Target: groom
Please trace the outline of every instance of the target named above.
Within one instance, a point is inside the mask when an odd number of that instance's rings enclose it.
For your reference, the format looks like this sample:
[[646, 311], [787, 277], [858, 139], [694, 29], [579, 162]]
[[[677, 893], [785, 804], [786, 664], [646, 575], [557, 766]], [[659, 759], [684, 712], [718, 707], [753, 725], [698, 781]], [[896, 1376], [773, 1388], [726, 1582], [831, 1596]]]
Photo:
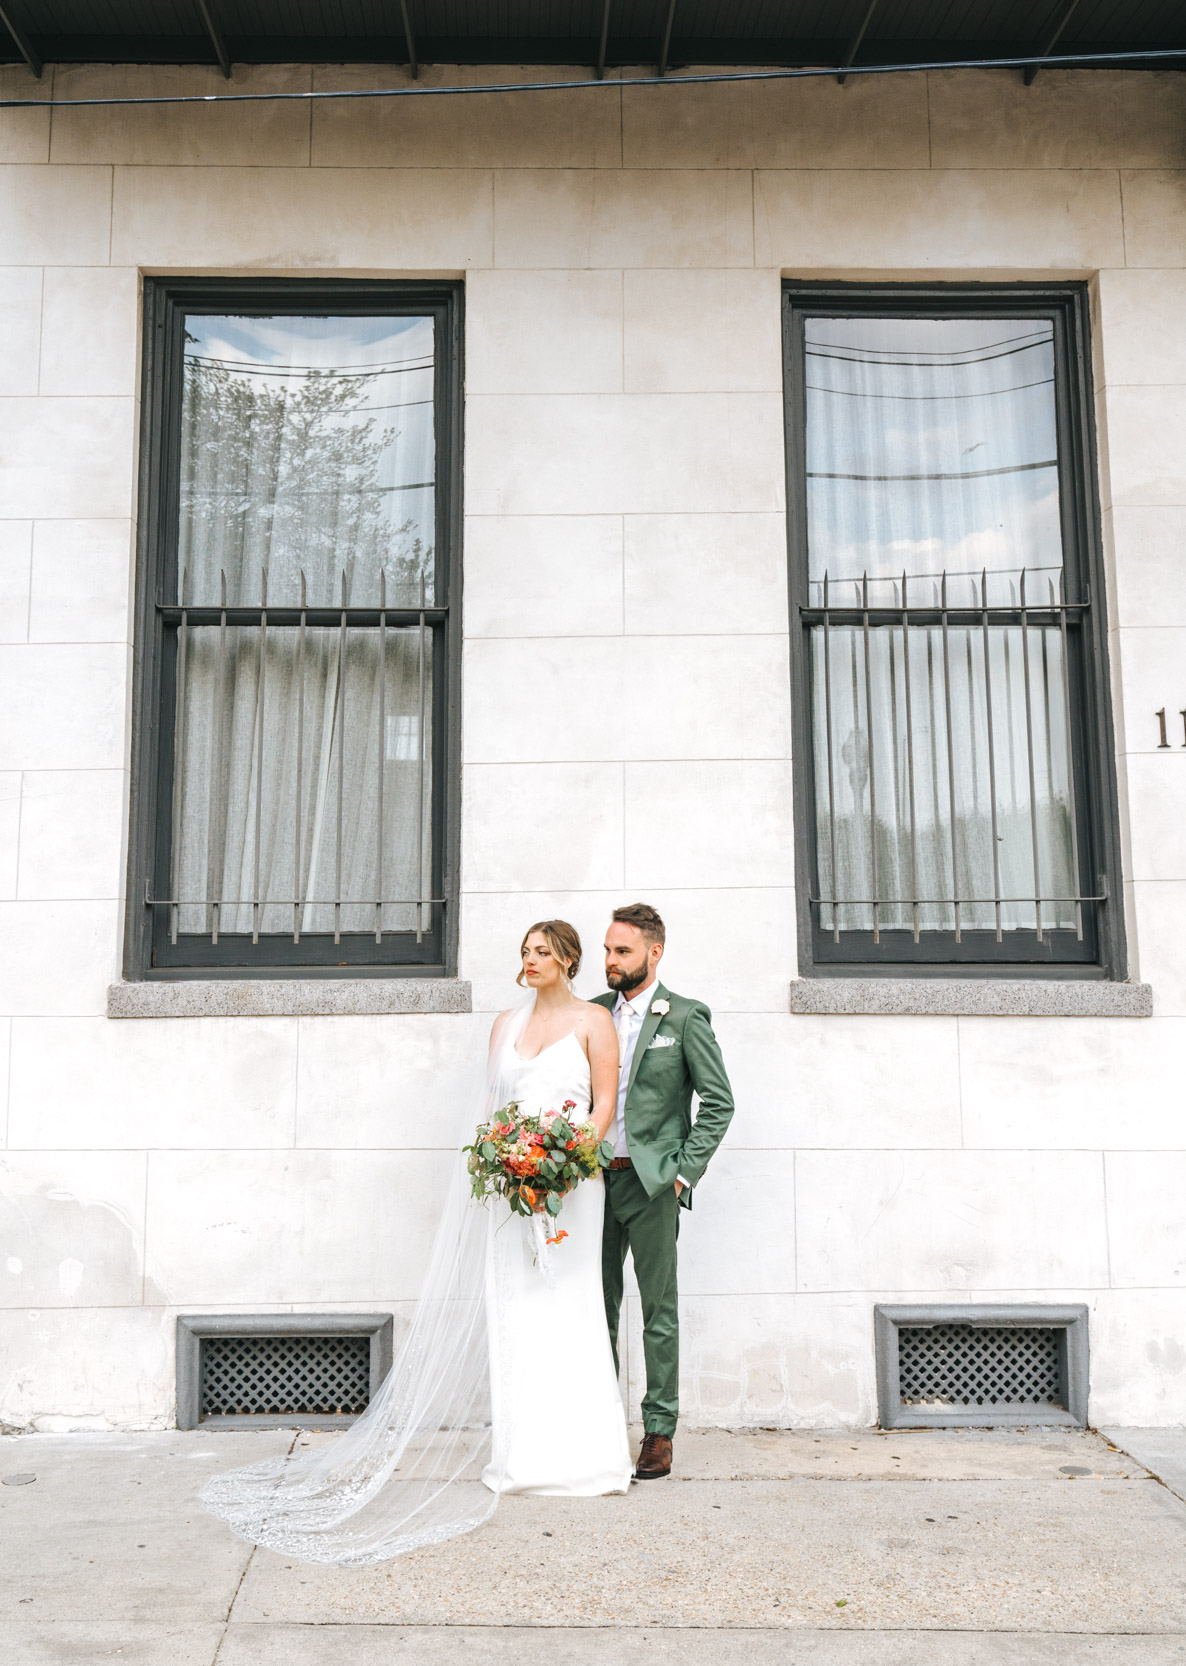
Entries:
[[[733, 1114], [732, 1094], [707, 1005], [672, 993], [658, 981], [657, 970], [665, 945], [665, 924], [654, 907], [641, 903], [615, 908], [605, 942], [607, 993], [594, 999], [611, 1010], [619, 1036], [620, 1073], [617, 1109], [612, 1131], [615, 1155], [606, 1173], [602, 1271], [606, 1311], [616, 1370], [625, 1255], [631, 1249], [642, 1304], [647, 1391], [642, 1402], [644, 1440], [634, 1476], [640, 1480], [669, 1475], [678, 1410], [679, 1350], [677, 1292], [677, 1242], [680, 1207], [691, 1209], [692, 1191], [724, 1135]], [[690, 1115], [693, 1090], [701, 1101], [694, 1123]]]

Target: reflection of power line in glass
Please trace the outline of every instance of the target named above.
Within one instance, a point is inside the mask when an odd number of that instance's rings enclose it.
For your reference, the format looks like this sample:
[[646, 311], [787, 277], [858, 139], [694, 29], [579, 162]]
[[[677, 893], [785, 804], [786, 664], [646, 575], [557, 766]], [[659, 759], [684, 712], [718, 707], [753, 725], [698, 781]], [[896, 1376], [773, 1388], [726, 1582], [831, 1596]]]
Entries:
[[277, 376], [313, 375], [324, 378], [350, 379], [390, 374], [402, 374], [434, 368], [432, 355], [418, 355], [407, 359], [384, 361], [350, 367], [329, 367], [310, 365], [269, 365], [214, 355], [193, 353], [186, 351], [186, 365], [227, 368], [238, 373]]
[[[996, 338], [963, 348], [949, 346], [939, 349], [929, 349], [919, 346], [911, 346], [909, 352], [931, 358], [940, 358], [953, 361], [961, 356], [980, 353], [985, 348], [1005, 347], [1018, 342], [1032, 342], [1041, 340], [1052, 341], [1052, 332], [1048, 324], [1030, 328], [1016, 336]], [[889, 354], [900, 353], [906, 350], [887, 347], [868, 346], [852, 341], [841, 344], [856, 352], [872, 354]], [[825, 342], [821, 345], [842, 345]]]
[[366, 414], [390, 410], [396, 410], [409, 409], [433, 404], [433, 399], [428, 399], [404, 401], [379, 405], [360, 405], [354, 408], [357, 414]]
[[[386, 485], [366, 484], [361, 486], [344, 477], [339, 482], [324, 488], [302, 488], [286, 487], [283, 494], [285, 500], [292, 498], [325, 497], [336, 498], [347, 493], [352, 497], [364, 492], [394, 492], [427, 490], [436, 486], [434, 481], [413, 482], [404, 484]], [[193, 495], [209, 498], [220, 497], [244, 498], [243, 488], [238, 486], [218, 487], [209, 487], [193, 488]], [[266, 502], [246, 505], [261, 512], [276, 500], [274, 496]]]
[[955, 393], [933, 394], [894, 394], [826, 387], [806, 383], [807, 391], [858, 399], [871, 399], [916, 402], [934, 402], [947, 400], [980, 398], [1016, 392], [1036, 387], [1053, 385], [1054, 378], [1050, 377], [1003, 388], [978, 388]]
[[890, 481], [954, 481], [978, 479], [1057, 467], [1057, 459], [1005, 466], [984, 470], [947, 473], [868, 474], [807, 471], [807, 479], [826, 479], [881, 482]]
[[1040, 347], [1050, 346], [1048, 336], [1033, 340], [1021, 346], [1009, 347], [1005, 351], [985, 353], [969, 358], [956, 358], [946, 355], [932, 360], [883, 356], [893, 350], [860, 349], [843, 353], [824, 351], [819, 347], [808, 347], [805, 354], [809, 358], [855, 363], [878, 369], [915, 368], [930, 370], [962, 369], [1008, 357]]

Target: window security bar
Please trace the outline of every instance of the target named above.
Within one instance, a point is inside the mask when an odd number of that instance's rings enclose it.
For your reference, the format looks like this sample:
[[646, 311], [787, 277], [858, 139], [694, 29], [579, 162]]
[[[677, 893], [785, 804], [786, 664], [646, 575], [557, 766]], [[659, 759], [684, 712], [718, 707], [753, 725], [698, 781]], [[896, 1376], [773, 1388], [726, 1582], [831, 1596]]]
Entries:
[[[256, 928], [253, 932], [253, 942], [258, 942], [258, 910], [263, 907], [293, 907], [295, 922], [299, 922], [301, 911], [322, 906], [333, 906], [337, 908], [364, 907], [376, 909], [376, 918], [381, 918], [381, 908], [398, 906], [415, 907], [418, 911], [431, 906], [446, 906], [447, 899], [443, 897], [326, 897], [301, 896], [296, 898], [268, 896], [262, 900], [256, 897], [220, 897], [216, 903], [205, 897], [154, 898], [146, 882], [145, 903], [148, 908], [170, 908], [170, 933], [173, 944], [177, 942], [179, 909], [189, 906], [212, 908], [252, 907], [256, 912]], [[294, 924], [293, 942], [298, 943], [300, 939], [300, 924]], [[382, 942], [382, 925], [376, 927], [375, 942]], [[218, 925], [211, 930], [212, 942], [218, 942]], [[418, 933], [417, 941], [422, 941], [422, 933]], [[335, 943], [341, 939], [335, 933]]]
[[958, 898], [947, 896], [930, 896], [907, 899], [860, 897], [848, 897], [812, 896], [810, 900], [816, 904], [837, 907], [848, 905], [855, 906], [887, 906], [892, 903], [907, 902], [920, 907], [957, 904], [990, 906], [994, 904], [1020, 904], [1104, 902], [1108, 899], [1106, 882], [1101, 875], [1101, 892], [1095, 895], [1067, 896], [1045, 895], [1036, 899], [1031, 896], [988, 896], [980, 897], [964, 895]]
[[[363, 906], [409, 906], [442, 904], [447, 900], [442, 897], [385, 897], [377, 899], [371, 896], [359, 898], [278, 897], [269, 895], [261, 901], [261, 906], [328, 906], [340, 902], [342, 907]], [[155, 898], [151, 896], [146, 883], [145, 904], [152, 907], [208, 906], [211, 899], [204, 897]], [[223, 896], [219, 900], [222, 907], [254, 906], [256, 899], [252, 897], [231, 897]]]
[[[1025, 568], [1006, 602], [990, 602], [988, 569], [982, 569], [970, 603], [950, 600], [946, 570], [932, 583], [930, 603], [909, 604], [908, 572], [893, 582], [893, 605], [870, 605], [868, 571], [858, 580], [841, 581], [853, 598], [838, 597], [828, 571], [822, 578], [822, 605], [800, 605], [800, 618], [821, 640], [831, 887], [817, 886], [811, 904], [829, 912], [833, 942], [840, 943], [840, 910], [845, 907], [871, 908], [873, 943], [879, 943], [885, 912], [910, 910], [914, 943], [920, 939], [920, 908], [932, 906], [953, 910], [955, 942], [960, 942], [965, 923], [960, 912], [976, 906], [992, 907], [996, 942], [1002, 942], [1002, 906], [1018, 905], [1033, 909], [1037, 940], [1042, 943], [1057, 925], [1057, 904], [1073, 907], [1076, 938], [1083, 941], [1083, 905], [1108, 901], [1107, 876], [1100, 876], [1095, 895], [1084, 892], [1079, 872], [1079, 833], [1073, 784], [1068, 779], [1066, 795], [1071, 887], [1059, 896], [1041, 888], [1034, 706], [1043, 701], [1047, 777], [1054, 778], [1051, 750], [1051, 683], [1061, 684], [1061, 718], [1068, 741], [1071, 731], [1069, 680], [1069, 623], [1078, 624], [1089, 603], [1069, 601], [1061, 571], [1057, 591], [1048, 577], [1046, 599], [1028, 597]], [[1000, 788], [994, 715], [994, 646], [1007, 630], [1020, 631], [1028, 814], [1034, 890], [1025, 896], [1006, 894], [1001, 875]], [[911, 672], [911, 642], [926, 653], [930, 678], [935, 631], [940, 638], [951, 890], [946, 896], [919, 894], [919, 822], [915, 775], [915, 716]], [[972, 641], [978, 635], [982, 665], [993, 883], [991, 896], [978, 895], [961, 868], [957, 830], [957, 751], [953, 718], [952, 633], [958, 631], [967, 656], [966, 709], [960, 713], [970, 738], [979, 723], [972, 691]], [[861, 762], [867, 771], [870, 896], [837, 896], [839, 866], [833, 664], [837, 632], [843, 632], [851, 651], [851, 708]], [[904, 717], [905, 786], [909, 847], [909, 895], [881, 884], [878, 847], [878, 749], [872, 732], [878, 711], [872, 666], [874, 641], [885, 642], [889, 632], [889, 698], [905, 708], [891, 717], [895, 738]], [[1030, 630], [1040, 633], [1042, 676], [1039, 691], [1032, 686]], [[1053, 630], [1061, 650], [1061, 670], [1051, 678], [1046, 638]], [[896, 740], [892, 757], [895, 780], [880, 785], [900, 804]], [[1011, 687], [999, 705], [1013, 735]], [[934, 709], [924, 714], [934, 749]], [[895, 653], [900, 648], [900, 694], [895, 685]], [[1005, 672], [1010, 675], [1007, 638], [1003, 644]], [[938, 770], [932, 767], [931, 778], [938, 792]], [[851, 734], [845, 756], [851, 768]]]
[[[169, 909], [169, 942], [177, 945], [182, 907], [193, 906], [206, 909], [212, 946], [219, 943], [225, 909], [252, 908], [252, 944], [259, 944], [262, 912], [267, 907], [293, 908], [292, 941], [300, 944], [302, 914], [321, 905], [333, 907], [335, 945], [341, 943], [343, 908], [374, 908], [374, 941], [383, 943], [383, 906], [414, 906], [416, 943], [422, 943], [426, 928], [423, 910], [446, 903], [423, 884], [425, 866], [427, 641], [431, 628], [444, 623], [448, 609], [427, 605], [425, 576], [420, 575], [418, 606], [388, 606], [386, 571], [379, 571], [379, 607], [348, 606], [346, 570], [340, 570], [340, 606], [309, 606], [305, 570], [299, 571], [300, 605], [268, 606], [268, 572], [262, 569], [259, 606], [228, 604], [226, 569], [220, 570], [220, 604], [194, 606], [186, 601], [187, 573], [183, 568], [179, 603], [156, 605], [163, 624], [177, 631], [172, 840], [169, 898], [154, 898], [146, 882], [145, 906]], [[213, 840], [216, 850], [225, 844], [228, 811], [223, 758], [229, 632], [255, 630], [259, 659], [254, 737], [256, 781], [252, 835], [252, 895], [228, 898], [217, 883], [211, 895], [183, 896], [180, 880], [188, 666], [191, 630], [216, 626], [218, 630], [214, 715]], [[347, 649], [351, 631], [378, 632], [378, 766], [375, 784], [375, 895], [359, 899], [343, 895], [343, 872], [347, 695]], [[337, 799], [334, 830], [334, 896], [312, 897], [302, 881], [306, 839], [303, 781], [307, 630], [338, 628], [335, 733]], [[268, 627], [296, 627], [295, 823], [292, 896], [265, 895], [261, 880], [265, 749]], [[384, 897], [384, 753], [388, 746], [388, 626], [416, 629], [416, 718], [414, 747], [416, 872], [420, 877], [419, 896]], [[398, 758], [409, 741], [396, 716]]]

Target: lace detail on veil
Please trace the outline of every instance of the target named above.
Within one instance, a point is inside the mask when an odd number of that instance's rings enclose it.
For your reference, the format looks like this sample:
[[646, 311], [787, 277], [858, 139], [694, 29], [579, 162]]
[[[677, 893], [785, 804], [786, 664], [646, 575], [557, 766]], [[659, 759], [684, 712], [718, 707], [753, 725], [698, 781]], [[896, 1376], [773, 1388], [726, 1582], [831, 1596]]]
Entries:
[[[453, 1155], [444, 1205], [420, 1299], [391, 1369], [363, 1416], [328, 1446], [258, 1463], [211, 1479], [200, 1495], [204, 1506], [246, 1540], [310, 1562], [356, 1565], [372, 1564], [477, 1528], [493, 1514], [499, 1493], [482, 1483], [482, 1471], [491, 1461], [491, 1384], [486, 1292], [487, 1249], [494, 1213], [473, 1203], [460, 1140]], [[471, 1138], [473, 1125], [507, 1102], [513, 1051], [533, 1008], [531, 1003], [513, 1011], [490, 1061], [482, 1103], [473, 1107], [463, 1137]]]

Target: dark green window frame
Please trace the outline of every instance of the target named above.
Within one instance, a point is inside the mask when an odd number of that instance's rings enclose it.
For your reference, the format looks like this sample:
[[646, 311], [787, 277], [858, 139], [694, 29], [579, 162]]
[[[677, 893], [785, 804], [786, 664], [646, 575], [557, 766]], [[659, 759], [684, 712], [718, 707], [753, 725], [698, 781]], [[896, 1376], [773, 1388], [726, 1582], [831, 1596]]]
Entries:
[[[964, 976], [1123, 979], [1126, 975], [1117, 788], [1107, 661], [1107, 626], [1096, 473], [1087, 288], [1082, 284], [863, 284], [786, 282], [783, 295], [784, 374], [799, 970], [801, 976]], [[824, 623], [818, 584], [809, 584], [805, 320], [819, 317], [841, 319], [1049, 319], [1055, 344], [1055, 408], [1066, 609], [1053, 609], [1048, 624], [1063, 621], [1068, 670], [1069, 768], [1075, 813], [1075, 850], [1080, 884], [1082, 937], [1072, 930], [1019, 931], [945, 930], [840, 929], [824, 898], [828, 853], [821, 850], [816, 806], [826, 764], [815, 756], [817, 677], [813, 674], [812, 635]], [[939, 610], [912, 606], [905, 622], [902, 607], [864, 610], [851, 600], [847, 608], [831, 607], [828, 622], [860, 632], [896, 623], [939, 625]], [[979, 624], [981, 609], [964, 608], [964, 625]]]
[[[460, 797], [461, 518], [463, 285], [453, 282], [149, 279], [145, 280], [139, 521], [134, 626], [132, 767], [124, 975], [132, 981], [237, 978], [443, 977], [456, 975]], [[316, 932], [249, 933], [178, 933], [170, 904], [175, 709], [179, 628], [218, 624], [219, 609], [182, 609], [178, 588], [178, 517], [184, 317], [199, 313], [271, 316], [431, 315], [434, 321], [435, 514], [435, 589], [416, 605], [385, 608], [383, 626], [417, 632], [428, 642], [432, 728], [422, 741], [431, 764], [433, 813], [424, 869], [432, 900], [417, 912], [420, 930]], [[339, 607], [308, 607], [308, 626], [345, 624]], [[292, 606], [268, 609], [269, 626], [297, 626], [298, 613]], [[378, 626], [379, 614], [374, 607], [349, 611], [350, 626]], [[230, 624], [256, 624], [258, 608], [230, 608]]]

